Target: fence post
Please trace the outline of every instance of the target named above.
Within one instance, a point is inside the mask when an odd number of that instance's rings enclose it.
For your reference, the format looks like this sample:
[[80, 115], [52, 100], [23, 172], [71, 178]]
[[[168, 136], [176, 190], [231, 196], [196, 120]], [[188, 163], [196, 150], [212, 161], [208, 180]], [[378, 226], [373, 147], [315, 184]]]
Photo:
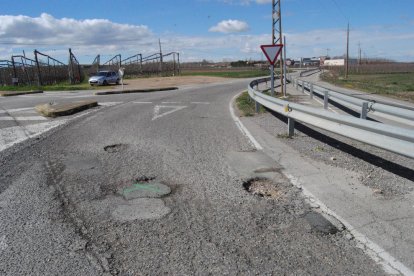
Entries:
[[310, 99], [313, 99], [313, 91], [314, 93], [313, 83], [310, 83]]
[[295, 120], [292, 118], [288, 117], [288, 136], [290, 137], [294, 136], [294, 132]]
[[324, 91], [324, 109], [328, 109], [329, 93], [328, 91]]
[[42, 85], [42, 81], [40, 67], [37, 54], [37, 50], [34, 50], [35, 62], [36, 62], [37, 72], [38, 85], [40, 86]]
[[302, 92], [304, 95], [305, 87], [305, 83], [306, 82], [302, 81]]
[[365, 119], [367, 118], [368, 108], [368, 102], [363, 102], [362, 107], [362, 108], [360, 116], [361, 119]]

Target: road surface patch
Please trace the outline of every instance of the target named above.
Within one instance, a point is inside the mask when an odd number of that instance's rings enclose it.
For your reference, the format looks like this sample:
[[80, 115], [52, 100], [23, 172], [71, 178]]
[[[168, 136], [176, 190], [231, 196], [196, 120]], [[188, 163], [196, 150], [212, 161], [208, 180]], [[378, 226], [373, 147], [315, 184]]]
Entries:
[[159, 198], [167, 195], [171, 193], [171, 189], [168, 186], [158, 182], [147, 183], [143, 182], [138, 182], [129, 187], [123, 188], [122, 193], [123, 197], [127, 200], [139, 198]]
[[119, 205], [113, 210], [111, 214], [113, 218], [119, 221], [125, 222], [129, 221], [149, 219], [159, 219], [170, 213], [171, 209], [167, 207], [162, 199], [146, 198], [138, 198], [127, 201], [123, 204]]
[[340, 229], [339, 229], [321, 214], [316, 212], [308, 212], [304, 217], [311, 226], [313, 231], [328, 235], [329, 234], [333, 235], [341, 231]]
[[83, 101], [75, 102], [71, 103], [51, 104], [50, 103], [41, 105], [37, 105], [35, 108], [38, 112], [47, 117], [54, 117], [70, 115], [90, 108], [95, 107], [98, 105], [97, 101], [87, 100]]
[[33, 91], [0, 91], [0, 96], [5, 96], [3, 97], [11, 96], [15, 96], [31, 94], [37, 94], [42, 93], [44, 92], [40, 90], [37, 90]]

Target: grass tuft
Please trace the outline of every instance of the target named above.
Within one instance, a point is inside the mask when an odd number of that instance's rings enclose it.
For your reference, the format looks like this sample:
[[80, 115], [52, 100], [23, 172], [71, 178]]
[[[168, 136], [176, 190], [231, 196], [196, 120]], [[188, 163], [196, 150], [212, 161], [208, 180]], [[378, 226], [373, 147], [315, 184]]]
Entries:
[[[251, 99], [248, 93], [249, 92], [243, 92], [236, 100], [236, 104], [238, 109], [239, 109], [242, 114], [242, 116], [252, 116], [255, 114], [256, 114], [255, 108], [255, 104], [254, 100]], [[261, 106], [258, 114], [266, 112], [264, 107], [262, 106]]]

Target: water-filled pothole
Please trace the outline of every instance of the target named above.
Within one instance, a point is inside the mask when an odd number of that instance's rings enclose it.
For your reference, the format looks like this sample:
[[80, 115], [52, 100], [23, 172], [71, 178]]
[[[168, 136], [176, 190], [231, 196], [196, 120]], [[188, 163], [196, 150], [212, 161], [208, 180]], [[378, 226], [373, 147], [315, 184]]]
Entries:
[[264, 178], [253, 178], [243, 183], [243, 186], [245, 190], [254, 195], [261, 197], [274, 199], [278, 199], [282, 197], [285, 193], [284, 190], [271, 180]]
[[124, 144], [114, 144], [106, 146], [105, 145], [104, 150], [109, 153], [114, 153], [122, 151], [127, 149], [128, 145]]

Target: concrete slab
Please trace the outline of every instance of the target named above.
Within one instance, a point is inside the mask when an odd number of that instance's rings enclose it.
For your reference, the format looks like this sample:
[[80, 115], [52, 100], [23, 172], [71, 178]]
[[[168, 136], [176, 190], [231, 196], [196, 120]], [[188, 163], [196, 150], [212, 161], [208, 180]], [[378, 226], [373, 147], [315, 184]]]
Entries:
[[47, 117], [54, 117], [70, 115], [90, 108], [95, 107], [98, 105], [97, 101], [87, 100], [83, 101], [81, 101], [68, 103], [56, 104], [49, 104], [37, 105], [35, 108], [39, 113]]
[[145, 93], [150, 92], [163, 91], [176, 90], [179, 88], [177, 87], [162, 87], [160, 88], [156, 88], [138, 89], [121, 90], [107, 91], [96, 92], [93, 94], [98, 95], [106, 95], [119, 94], [138, 93]]

